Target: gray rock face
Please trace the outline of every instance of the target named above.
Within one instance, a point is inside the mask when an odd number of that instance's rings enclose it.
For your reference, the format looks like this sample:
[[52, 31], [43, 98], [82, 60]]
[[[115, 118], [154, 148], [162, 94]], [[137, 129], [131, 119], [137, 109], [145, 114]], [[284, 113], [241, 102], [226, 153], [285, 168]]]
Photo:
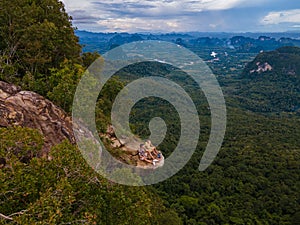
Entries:
[[44, 137], [43, 155], [48, 153], [51, 147], [67, 139], [72, 143], [75, 144], [75, 139], [73, 134], [71, 118], [61, 109], [56, 106], [50, 101], [36, 93], [28, 91], [22, 91], [20, 87], [0, 81], [0, 127], [18, 126], [31, 128], [39, 130]]

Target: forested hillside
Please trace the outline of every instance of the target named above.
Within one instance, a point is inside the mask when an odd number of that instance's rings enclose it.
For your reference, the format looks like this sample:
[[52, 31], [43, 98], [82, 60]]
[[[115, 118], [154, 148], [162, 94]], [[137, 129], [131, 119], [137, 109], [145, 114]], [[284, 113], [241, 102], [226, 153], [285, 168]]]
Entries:
[[[300, 224], [300, 118], [298, 114], [299, 106], [299, 49], [288, 47], [280, 48], [275, 51], [261, 53], [251, 62], [246, 48], [252, 40], [239, 37], [235, 39], [238, 51], [228, 48], [228, 53], [244, 53], [243, 57], [221, 55], [220, 64], [211, 61], [212, 68], [217, 74], [225, 94], [228, 110], [228, 125], [223, 145], [214, 163], [205, 172], [199, 172], [198, 168], [200, 160], [207, 144], [211, 121], [209, 108], [203, 94], [190, 77], [168, 65], [156, 62], [133, 65], [119, 71], [103, 88], [96, 106], [96, 123], [99, 132], [103, 132], [110, 122], [110, 111], [116, 95], [126, 84], [135, 79], [159, 74], [181, 85], [193, 100], [198, 111], [201, 125], [201, 133], [196, 151], [188, 164], [177, 174], [165, 181], [150, 187], [129, 187], [115, 184], [103, 178], [87, 165], [76, 146], [66, 140], [57, 145], [53, 145], [45, 157], [38, 157], [46, 139], [37, 129], [17, 126], [13, 126], [13, 114], [11, 124], [0, 127], [0, 224], [166, 224], [260, 224], [267, 225], [276, 224], [295, 225]], [[56, 0], [1, 0], [0, 5], [0, 80], [18, 85], [24, 90], [34, 91], [49, 99], [69, 115], [71, 114], [73, 97], [77, 85], [83, 73], [100, 54], [88, 52], [83, 53], [79, 41], [74, 32], [71, 19], [65, 11], [63, 4]], [[166, 138], [158, 147], [166, 157], [173, 153], [180, 136], [180, 128], [178, 114], [170, 104], [158, 98], [146, 98], [136, 104], [132, 110], [130, 117], [130, 125], [135, 134], [143, 138], [149, 135], [148, 123], [152, 117], [162, 117], [168, 128]], [[212, 38], [199, 38], [194, 44], [196, 53], [201, 54], [200, 43], [211, 43], [205, 54], [214, 50], [214, 41], [220, 41]], [[106, 40], [110, 43], [100, 45], [106, 47], [124, 41], [117, 35]], [[250, 50], [257, 52], [262, 40], [256, 40]], [[140, 40], [140, 37], [129, 35], [128, 40]], [[160, 35], [169, 40], [177, 35]], [[0, 107], [0, 116], [8, 110], [4, 107]], [[116, 157], [119, 149], [110, 149]], [[274, 46], [278, 47], [277, 42], [269, 40]], [[174, 40], [183, 45], [184, 40]], [[183, 39], [191, 36], [182, 34]], [[226, 71], [231, 73], [221, 76]]]
[[[32, 125], [25, 119], [33, 116], [21, 99], [11, 104], [16, 106], [15, 113], [8, 113], [14, 110], [6, 108], [5, 104], [1, 104], [0, 111], [1, 116], [9, 114], [5, 123], [1, 118], [0, 141], [0, 224], [167, 224], [180, 224], [181, 222], [176, 212], [165, 207], [159, 196], [152, 191], [142, 188], [127, 187], [114, 184], [101, 177], [86, 164], [78, 149], [67, 141], [52, 147], [47, 153], [47, 157], [40, 157], [44, 142], [49, 137], [43, 137], [37, 129], [30, 129], [25, 126], [34, 127], [37, 120], [32, 119]], [[7, 1], [0, 1], [0, 80], [13, 83], [21, 86], [14, 94], [23, 89], [37, 92], [51, 100], [70, 114], [74, 94], [76, 86], [84, 71], [99, 55], [95, 53], [81, 53], [81, 48], [75, 35], [70, 18], [65, 11], [62, 3], [55, 0], [40, 1], [34, 0], [21, 0]], [[102, 114], [103, 106], [111, 104], [110, 99], [102, 97], [102, 102], [97, 109], [97, 124], [103, 128], [109, 119]], [[42, 106], [49, 104], [50, 109], [54, 109], [50, 103], [46, 103], [41, 99], [29, 99]], [[5, 103], [7, 96], [4, 90], [0, 89], [1, 95], [1, 103]], [[120, 81], [114, 80], [110, 90], [119, 90], [114, 85], [121, 85]], [[18, 110], [22, 111], [23, 118], [19, 118]], [[25, 128], [16, 125], [24, 120], [22, 124]], [[53, 120], [57, 115], [49, 115]], [[52, 126], [61, 126], [63, 122]], [[46, 109], [45, 114], [50, 113]]]
[[[169, 75], [173, 68], [169, 66], [156, 63], [146, 63], [123, 69], [117, 75], [127, 83], [142, 76], [152, 76], [158, 73], [162, 76], [177, 82], [189, 93], [196, 105], [200, 116], [201, 126], [201, 133], [197, 150], [188, 164], [179, 173], [167, 180], [154, 186], [158, 194], [166, 200], [167, 206], [176, 210], [185, 224], [298, 224], [300, 212], [300, 200], [299, 196], [300, 180], [299, 174], [300, 170], [300, 146], [298, 140], [299, 134], [299, 117], [295, 114], [288, 114], [284, 111], [277, 111], [277, 114], [263, 114], [262, 111], [249, 110], [251, 105], [242, 105], [239, 96], [230, 91], [226, 91], [228, 123], [224, 143], [214, 163], [205, 172], [199, 172], [198, 168], [201, 157], [206, 146], [210, 129], [210, 114], [204, 96], [187, 75], [180, 73], [171, 77]], [[151, 118], [158, 117], [163, 118], [169, 128], [165, 140], [159, 147], [167, 157], [175, 148], [180, 136], [180, 127], [178, 114], [172, 106], [163, 100], [151, 97], [137, 103], [132, 110], [131, 119], [131, 127], [138, 135], [146, 137], [150, 134], [148, 124]], [[235, 90], [236, 86], [250, 85], [248, 78], [238, 78], [227, 79], [226, 84]], [[261, 88], [258, 93], [263, 95], [271, 89]], [[249, 89], [249, 95], [244, 97], [250, 102], [254, 100]], [[290, 80], [285, 80], [286, 83], [293, 84]]]
[[283, 111], [290, 112], [298, 112], [300, 105], [300, 48], [296, 47], [283, 47], [273, 51], [259, 54], [255, 59], [246, 66], [241, 77], [241, 83], [239, 88], [236, 93], [243, 106], [248, 109], [260, 112], [279, 112]]

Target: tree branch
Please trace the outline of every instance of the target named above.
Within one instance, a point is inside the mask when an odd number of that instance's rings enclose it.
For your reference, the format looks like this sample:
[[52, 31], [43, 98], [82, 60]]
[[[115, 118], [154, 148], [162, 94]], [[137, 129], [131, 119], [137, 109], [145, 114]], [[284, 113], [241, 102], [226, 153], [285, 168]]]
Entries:
[[12, 216], [18, 215], [22, 215], [29, 210], [22, 210], [22, 211], [14, 213], [8, 216], [4, 215], [5, 214], [0, 213], [0, 219], [3, 218], [3, 219], [12, 221], [13, 220]]
[[17, 215], [22, 215], [29, 210], [22, 210], [22, 211], [14, 213], [8, 216], [11, 217]]
[[8, 216], [6, 216], [1, 213], [0, 214], [0, 218], [1, 218], [12, 221], [14, 219]]

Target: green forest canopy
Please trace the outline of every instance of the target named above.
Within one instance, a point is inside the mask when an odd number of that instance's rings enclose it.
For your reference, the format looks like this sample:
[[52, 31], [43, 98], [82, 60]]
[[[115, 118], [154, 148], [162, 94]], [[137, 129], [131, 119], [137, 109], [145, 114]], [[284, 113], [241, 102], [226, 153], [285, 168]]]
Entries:
[[[37, 131], [26, 128], [0, 128], [0, 157], [6, 159], [6, 166], [0, 170], [0, 211], [1, 223], [26, 224], [193, 224], [300, 224], [300, 188], [299, 117], [295, 114], [280, 113], [276, 116], [251, 112], [237, 101], [236, 95], [227, 95], [228, 109], [228, 128], [223, 147], [214, 163], [203, 173], [198, 172], [198, 165], [207, 141], [210, 119], [208, 114], [201, 114], [202, 133], [197, 150], [189, 164], [175, 176], [153, 187], [137, 188], [120, 186], [103, 179], [85, 164], [77, 148], [66, 142], [54, 147], [49, 154], [54, 158], [50, 161], [34, 157], [43, 143], [43, 139]], [[83, 72], [92, 61], [100, 55], [96, 53], [81, 54], [81, 48], [75, 35], [70, 18], [65, 11], [62, 3], [55, 0], [40, 1], [36, 0], [1, 0], [0, 5], [0, 79], [18, 84], [26, 89], [35, 91], [50, 99], [70, 113], [73, 96], [77, 84]], [[115, 95], [123, 84], [116, 78], [108, 84], [97, 105], [97, 119], [98, 127], [103, 129], [110, 120], [107, 115]], [[177, 142], [176, 113], [170, 113], [165, 107], [160, 107], [172, 131], [159, 149], [171, 151]], [[144, 112], [142, 106], [136, 105], [131, 125], [138, 134], [147, 135], [146, 122], [136, 118]], [[199, 101], [197, 106], [200, 113], [205, 102]], [[24, 155], [29, 155], [31, 160], [24, 160]], [[197, 94], [192, 97], [197, 100]], [[263, 87], [259, 92], [264, 93]], [[192, 89], [191, 94], [196, 94]]]

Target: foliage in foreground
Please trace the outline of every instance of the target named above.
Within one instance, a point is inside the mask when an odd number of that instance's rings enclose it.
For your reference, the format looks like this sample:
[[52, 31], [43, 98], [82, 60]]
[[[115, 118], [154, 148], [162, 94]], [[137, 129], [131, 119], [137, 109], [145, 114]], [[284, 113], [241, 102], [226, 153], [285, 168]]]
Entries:
[[[78, 149], [67, 142], [64, 142], [53, 148], [50, 154], [53, 159], [49, 160], [38, 158], [32, 158], [30, 162], [23, 163], [16, 157], [9, 157], [5, 152], [15, 146], [15, 139], [12, 140], [14, 129], [17, 129], [23, 139], [21, 137], [18, 142], [23, 143], [22, 148], [34, 152], [37, 146], [33, 143], [39, 143], [39, 135], [33, 130], [17, 128], [2, 128], [0, 134], [7, 133], [13, 134], [6, 136], [1, 136], [2, 143], [1, 148], [1, 157], [5, 157], [7, 161], [7, 165], [0, 170], [0, 214], [0, 224], [52, 224], [162, 224], [167, 219], [169, 224], [181, 224], [180, 220], [174, 211], [168, 210], [164, 207], [160, 199], [146, 188], [132, 187], [122, 186], [111, 183], [101, 177], [87, 166]], [[25, 138], [31, 135], [33, 138]], [[4, 215], [7, 219], [2, 219]]]

